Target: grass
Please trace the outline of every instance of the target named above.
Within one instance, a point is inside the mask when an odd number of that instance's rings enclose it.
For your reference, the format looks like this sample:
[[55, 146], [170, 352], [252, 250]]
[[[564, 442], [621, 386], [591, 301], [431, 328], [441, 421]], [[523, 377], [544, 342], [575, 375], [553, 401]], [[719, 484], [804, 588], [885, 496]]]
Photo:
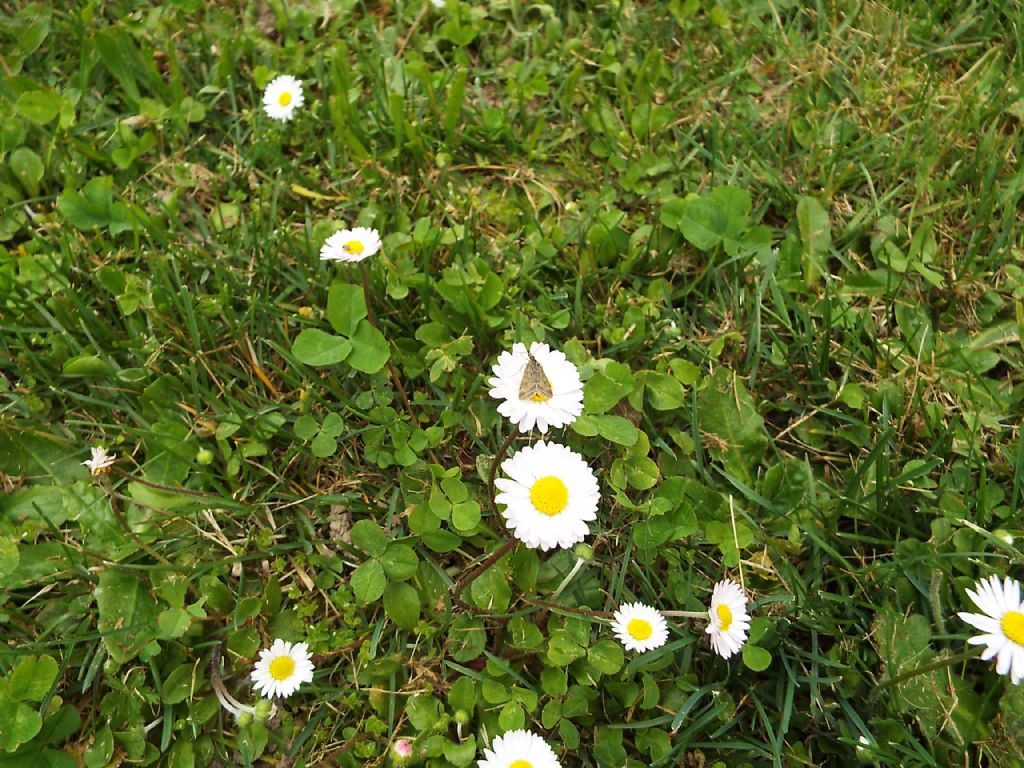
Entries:
[[[1, 20], [0, 206], [0, 612], [8, 643], [0, 662], [0, 763], [13, 766], [380, 765], [397, 735], [411, 736], [428, 766], [471, 766], [498, 732], [523, 726], [545, 735], [567, 766], [1024, 765], [1024, 693], [964, 651], [966, 588], [990, 573], [1020, 577], [1021, 407], [1022, 228], [1020, 2], [880, 2], [461, 3], [209, 4], [180, 0], [155, 7], [125, 2], [17, 7]], [[452, 586], [506, 540], [486, 495], [490, 460], [509, 432], [487, 393], [490, 365], [512, 342], [538, 339], [565, 351], [586, 379], [586, 414], [561, 438], [598, 470], [604, 498], [590, 540], [595, 552], [548, 608], [542, 605], [574, 566], [573, 555], [513, 549], [452, 603]], [[368, 262], [369, 303], [395, 366], [306, 365], [292, 349], [300, 330], [332, 328], [331, 284], [361, 284], [359, 270], [318, 262], [319, 245], [337, 227], [357, 224], [381, 230], [384, 252]], [[714, 582], [741, 577], [753, 602], [752, 650], [726, 663], [710, 653], [700, 621], [679, 620], [663, 650], [624, 656], [597, 613], [635, 598], [671, 610], [703, 610]], [[214, 696], [216, 677], [243, 703], [254, 702], [247, 676], [256, 653], [276, 636], [310, 643], [318, 676], [268, 722], [237, 723]], [[291, 124], [273, 124], [260, 110], [262, 87], [278, 72], [302, 79], [308, 101]], [[118, 453], [116, 471], [94, 481], [79, 464], [98, 443]], [[950, 663], [891, 685], [881, 683], [939, 659]]]

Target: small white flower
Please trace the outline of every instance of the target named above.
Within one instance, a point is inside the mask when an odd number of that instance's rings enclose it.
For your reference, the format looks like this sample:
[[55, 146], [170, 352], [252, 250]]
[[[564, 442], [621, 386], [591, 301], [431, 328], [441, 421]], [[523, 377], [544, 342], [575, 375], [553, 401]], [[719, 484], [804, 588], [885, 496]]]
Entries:
[[328, 238], [322, 247], [320, 254], [320, 260], [336, 260], [352, 262], [361, 261], [378, 252], [381, 246], [381, 239], [379, 233], [376, 229], [357, 227], [350, 230], [346, 229], [335, 233]]
[[110, 467], [115, 463], [115, 456], [107, 453], [105, 447], [93, 447], [91, 450], [91, 458], [80, 463], [88, 467], [92, 476], [97, 476], [106, 473]]
[[312, 681], [314, 669], [306, 643], [291, 643], [277, 638], [270, 648], [262, 650], [251, 676], [255, 689], [268, 698], [276, 697], [287, 698], [295, 692], [301, 684]]
[[446, 4], [445, 0], [431, 0], [431, 4], [435, 7], [433, 8], [441, 9], [445, 8]]
[[522, 448], [501, 464], [501, 469], [509, 477], [496, 479], [495, 484], [501, 492], [496, 497], [496, 503], [506, 506], [502, 514], [511, 532], [528, 547], [548, 550], [557, 547], [567, 548], [583, 540], [589, 533], [588, 521], [595, 520], [600, 494], [597, 478], [583, 458], [563, 445], [540, 441], [533, 445]]
[[289, 75], [283, 75], [274, 79], [265, 90], [263, 98], [264, 110], [269, 117], [276, 120], [287, 121], [293, 117], [295, 110], [305, 102], [300, 81]]
[[626, 603], [614, 612], [612, 625], [614, 633], [627, 650], [641, 652], [652, 650], [664, 645], [668, 637], [667, 623], [661, 613], [654, 608], [641, 603]]
[[546, 433], [549, 426], [562, 427], [572, 423], [583, 410], [583, 387], [578, 370], [561, 351], [551, 350], [547, 344], [534, 341], [528, 351], [524, 343], [515, 343], [511, 351], [502, 352], [492, 370], [494, 375], [489, 381], [491, 387], [490, 396], [502, 400], [498, 407], [498, 412], [518, 425], [519, 430], [525, 432], [536, 426], [541, 433]]
[[1019, 582], [1008, 577], [1001, 583], [995, 575], [977, 582], [975, 591], [967, 590], [967, 594], [983, 614], [960, 612], [958, 617], [984, 633], [967, 639], [969, 644], [987, 646], [981, 656], [983, 660], [997, 659], [996, 672], [1001, 675], [1009, 675], [1015, 685], [1024, 680], [1024, 603], [1021, 599], [1021, 587]]
[[491, 748], [484, 750], [484, 759], [476, 761], [478, 768], [562, 768], [560, 763], [552, 748], [539, 736], [527, 730], [512, 730], [495, 738]]
[[705, 631], [709, 634], [712, 647], [721, 657], [727, 659], [739, 651], [746, 641], [750, 623], [750, 619], [746, 611], [746, 597], [741, 587], [730, 579], [726, 579], [715, 585], [708, 614], [710, 622]]

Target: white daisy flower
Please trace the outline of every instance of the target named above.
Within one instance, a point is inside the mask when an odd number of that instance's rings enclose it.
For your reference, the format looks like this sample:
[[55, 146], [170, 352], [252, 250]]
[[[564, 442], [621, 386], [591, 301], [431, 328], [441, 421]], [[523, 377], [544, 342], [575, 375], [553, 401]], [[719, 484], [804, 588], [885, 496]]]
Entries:
[[645, 652], [663, 646], [669, 637], [667, 623], [661, 613], [654, 608], [638, 602], [624, 604], [614, 612], [612, 625], [614, 633], [628, 651]]
[[522, 448], [501, 464], [501, 469], [509, 477], [496, 479], [495, 484], [500, 491], [495, 500], [505, 506], [503, 516], [510, 531], [529, 548], [540, 548], [545, 551], [557, 547], [567, 548], [583, 540], [589, 533], [588, 521], [595, 520], [600, 494], [597, 478], [584, 459], [563, 445], [540, 441], [533, 445]]
[[478, 768], [562, 768], [560, 763], [552, 748], [539, 736], [527, 730], [512, 730], [495, 738], [491, 748], [484, 750], [484, 759], [476, 761]]
[[969, 644], [987, 646], [981, 657], [984, 661], [997, 658], [996, 673], [1009, 676], [1014, 684], [1020, 684], [1024, 677], [1024, 603], [1021, 599], [1021, 587], [1019, 582], [1008, 577], [1001, 583], [995, 575], [977, 582], [975, 591], [967, 590], [967, 594], [983, 614], [960, 612], [958, 617], [984, 633], [967, 639]]
[[264, 110], [269, 117], [276, 120], [287, 121], [293, 117], [295, 110], [305, 102], [300, 81], [289, 75], [283, 75], [276, 78], [266, 87], [263, 98]]
[[561, 351], [551, 350], [546, 343], [534, 342], [528, 351], [523, 343], [515, 343], [511, 351], [502, 352], [492, 369], [494, 377], [489, 380], [491, 387], [490, 396], [504, 401], [498, 406], [499, 413], [518, 424], [519, 430], [525, 432], [536, 426], [541, 433], [546, 433], [549, 426], [562, 427], [572, 423], [583, 410], [583, 387], [578, 370]]
[[262, 650], [251, 676], [255, 689], [268, 698], [276, 697], [287, 698], [295, 692], [301, 684], [312, 681], [314, 669], [306, 642], [293, 644], [277, 638], [270, 648]]
[[336, 260], [352, 262], [361, 261], [378, 252], [381, 247], [381, 239], [379, 233], [376, 229], [357, 227], [350, 230], [346, 229], [335, 233], [328, 238], [322, 247], [320, 254], [320, 260]]
[[105, 447], [93, 447], [91, 450], [91, 458], [82, 462], [81, 465], [88, 467], [92, 476], [97, 476], [106, 473], [110, 467], [115, 463], [115, 456], [107, 453]]
[[726, 579], [715, 585], [708, 614], [711, 622], [705, 631], [709, 634], [713, 649], [723, 658], [727, 659], [739, 651], [746, 641], [750, 623], [750, 619], [746, 611], [746, 597], [741, 587], [730, 579]]

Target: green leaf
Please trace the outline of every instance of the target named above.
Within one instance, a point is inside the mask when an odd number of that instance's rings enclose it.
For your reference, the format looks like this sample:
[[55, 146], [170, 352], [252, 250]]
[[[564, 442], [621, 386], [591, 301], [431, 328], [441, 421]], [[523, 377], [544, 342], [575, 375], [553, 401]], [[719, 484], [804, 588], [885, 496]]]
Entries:
[[345, 336], [352, 336], [356, 331], [358, 324], [367, 317], [367, 310], [362, 286], [343, 282], [334, 282], [329, 289], [326, 314], [328, 320], [336, 332]]
[[493, 613], [501, 613], [507, 609], [511, 599], [512, 592], [503, 568], [499, 562], [491, 566], [473, 581], [469, 589], [472, 601], [479, 607]]
[[389, 358], [390, 354], [388, 343], [384, 336], [367, 320], [361, 320], [358, 325], [356, 331], [351, 337], [352, 353], [348, 360], [349, 365], [361, 372], [371, 374], [378, 372], [383, 368]]
[[645, 385], [647, 397], [653, 409], [663, 411], [677, 409], [685, 403], [685, 392], [681, 383], [674, 377], [664, 373], [649, 371], [640, 374]]
[[10, 159], [10, 167], [24, 190], [31, 196], [36, 196], [39, 192], [39, 185], [44, 173], [44, 166], [42, 161], [36, 153], [27, 147], [20, 147], [12, 153]]
[[449, 742], [444, 749], [444, 755], [446, 760], [458, 768], [463, 768], [471, 764], [475, 758], [477, 749], [475, 740], [475, 736], [471, 734], [466, 740], [460, 743]]
[[635, 444], [639, 436], [639, 431], [636, 426], [623, 417], [611, 415], [601, 415], [592, 417], [594, 423], [600, 436], [614, 443], [628, 447]]
[[65, 100], [61, 95], [52, 90], [35, 90], [22, 93], [15, 104], [15, 111], [19, 114], [33, 122], [42, 125], [49, 123], [59, 115]]
[[814, 285], [824, 273], [831, 243], [831, 231], [828, 213], [816, 198], [804, 196], [799, 199], [797, 206], [797, 218], [803, 250], [805, 283], [808, 287]]
[[479, 523], [481, 518], [481, 507], [476, 501], [469, 500], [453, 505], [451, 518], [452, 524], [456, 529], [462, 532], [472, 531]]
[[101, 176], [92, 179], [87, 183], [81, 192], [69, 191], [58, 197], [57, 204], [58, 210], [71, 225], [79, 229], [88, 230], [110, 225], [113, 191], [113, 180], [109, 177]]
[[372, 559], [359, 566], [353, 573], [350, 580], [351, 586], [356, 597], [361, 603], [366, 604], [376, 601], [383, 595], [387, 584], [383, 566], [379, 560]]
[[38, 712], [27, 706], [10, 698], [5, 694], [0, 694], [0, 749], [11, 752], [17, 749], [19, 745], [28, 741], [38, 734], [42, 726], [42, 719]]
[[606, 638], [600, 640], [588, 650], [588, 660], [601, 674], [614, 674], [620, 670], [624, 662], [624, 654], [622, 646], [616, 641]]
[[106, 570], [100, 574], [99, 583], [94, 592], [99, 613], [98, 628], [107, 651], [116, 662], [123, 663], [135, 657], [143, 647], [154, 638], [157, 618], [157, 607], [145, 583], [131, 574], [115, 570]]
[[193, 695], [198, 684], [196, 666], [192, 663], [184, 663], [175, 668], [165, 679], [162, 690], [164, 702], [168, 704], [176, 704], [186, 700]]
[[81, 376], [85, 377], [96, 376], [109, 376], [114, 375], [115, 371], [106, 361], [99, 357], [94, 355], [83, 354], [71, 358], [64, 362], [62, 369], [63, 374], [69, 376]]
[[415, 588], [407, 584], [395, 582], [388, 585], [383, 596], [383, 603], [386, 614], [399, 627], [403, 629], [411, 629], [416, 626], [420, 615], [420, 603], [419, 596]]
[[14, 668], [8, 680], [7, 689], [7, 696], [16, 701], [41, 701], [49, 691], [58, 674], [59, 665], [52, 657], [47, 656], [22, 658]]
[[15, 571], [19, 565], [20, 559], [19, 551], [17, 543], [14, 539], [7, 537], [0, 537], [0, 577], [9, 575]]
[[372, 521], [365, 519], [356, 522], [351, 529], [351, 540], [353, 544], [372, 557], [383, 555], [388, 545], [388, 538], [384, 531]]
[[627, 366], [616, 364], [605, 371], [594, 374], [584, 385], [584, 404], [588, 414], [601, 414], [607, 411], [633, 390], [633, 384], [632, 375]]
[[702, 431], [717, 438], [709, 447], [709, 452], [724, 459], [727, 469], [748, 483], [751, 479], [753, 468], [757, 465], [768, 442], [763, 420], [749, 392], [737, 376], [724, 368], [717, 368], [708, 386], [699, 393], [697, 411]]
[[296, 338], [292, 348], [293, 355], [302, 363], [313, 366], [326, 366], [341, 362], [348, 358], [354, 347], [350, 341], [342, 337], [327, 333], [318, 329], [309, 328], [301, 331]]
[[159, 613], [157, 620], [158, 636], [161, 639], [176, 639], [182, 637], [190, 625], [192, 620], [192, 616], [186, 609], [180, 608], [170, 608]]
[[409, 579], [415, 574], [419, 564], [419, 560], [414, 550], [408, 545], [401, 543], [391, 543], [380, 559], [389, 580], [396, 581], [403, 581]]
[[742, 658], [746, 667], [757, 672], [763, 671], [770, 666], [772, 659], [771, 653], [765, 649], [747, 642], [743, 647], [742, 652]]

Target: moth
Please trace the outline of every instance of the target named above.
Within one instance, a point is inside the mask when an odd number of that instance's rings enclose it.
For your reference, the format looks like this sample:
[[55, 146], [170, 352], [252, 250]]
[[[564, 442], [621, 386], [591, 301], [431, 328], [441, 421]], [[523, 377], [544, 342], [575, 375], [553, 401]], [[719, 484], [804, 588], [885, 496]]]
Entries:
[[529, 400], [533, 402], [544, 402], [550, 399], [553, 394], [552, 386], [542, 367], [532, 354], [528, 352], [528, 360], [523, 373], [519, 389], [519, 400]]

